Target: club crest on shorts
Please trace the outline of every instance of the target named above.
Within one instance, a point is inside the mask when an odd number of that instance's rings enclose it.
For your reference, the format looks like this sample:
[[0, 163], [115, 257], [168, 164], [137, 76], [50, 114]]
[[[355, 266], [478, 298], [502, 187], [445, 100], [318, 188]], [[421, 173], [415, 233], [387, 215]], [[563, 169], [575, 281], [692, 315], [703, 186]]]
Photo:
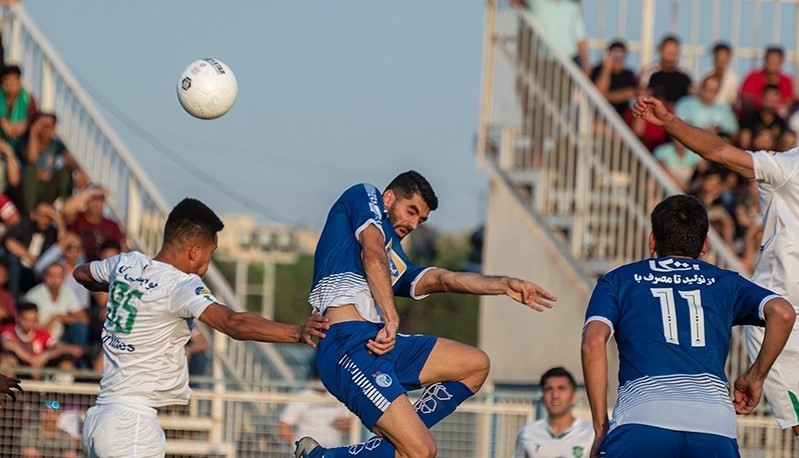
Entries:
[[387, 374], [383, 373], [380, 373], [375, 376], [375, 381], [378, 386], [385, 388], [390, 387], [393, 381], [391, 377]]

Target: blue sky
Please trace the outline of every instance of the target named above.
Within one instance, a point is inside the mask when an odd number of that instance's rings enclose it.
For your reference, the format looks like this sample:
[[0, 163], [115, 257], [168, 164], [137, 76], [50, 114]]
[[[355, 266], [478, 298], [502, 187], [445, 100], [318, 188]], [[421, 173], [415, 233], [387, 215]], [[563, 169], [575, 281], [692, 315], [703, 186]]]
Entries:
[[[486, 180], [475, 169], [473, 142], [477, 122], [484, 7], [483, 2], [452, 0], [392, 2], [356, 1], [330, 3], [312, 2], [178, 0], [125, 2], [100, 1], [25, 0], [25, 9], [90, 92], [98, 93], [184, 158], [268, 207], [282, 221], [320, 227], [330, 205], [347, 186], [365, 180], [382, 187], [399, 172], [413, 168], [426, 175], [438, 192], [442, 207], [431, 216], [431, 224], [450, 231], [474, 228], [484, 217]], [[193, 60], [207, 56], [221, 60], [232, 68], [239, 82], [239, 99], [231, 112], [216, 121], [201, 121], [186, 116], [176, 100], [175, 84], [182, 70]], [[244, 207], [188, 173], [150, 146], [114, 117], [107, 116], [171, 204], [188, 194], [202, 199], [221, 212], [243, 211]]]

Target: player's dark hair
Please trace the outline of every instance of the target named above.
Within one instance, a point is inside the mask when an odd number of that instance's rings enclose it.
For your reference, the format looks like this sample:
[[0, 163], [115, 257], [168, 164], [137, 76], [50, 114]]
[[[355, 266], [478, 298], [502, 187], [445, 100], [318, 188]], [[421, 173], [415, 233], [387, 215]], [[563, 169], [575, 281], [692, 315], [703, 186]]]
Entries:
[[434, 191], [429, 183], [422, 175], [412, 170], [399, 175], [390, 182], [386, 190], [392, 190], [397, 197], [403, 199], [408, 199], [412, 198], [414, 194], [419, 194], [431, 211], [436, 210], [438, 206], [438, 199]]
[[38, 307], [35, 303], [26, 301], [22, 301], [17, 304], [16, 309], [18, 315], [31, 310], [38, 311]]
[[695, 197], [687, 195], [673, 195], [660, 202], [654, 209], [651, 216], [652, 230], [659, 256], [686, 256], [694, 258], [698, 258], [701, 253], [708, 231], [709, 225], [707, 211], [700, 201]]
[[168, 216], [164, 231], [164, 244], [179, 244], [184, 241], [197, 238], [205, 242], [210, 242], [214, 240], [216, 233], [222, 230], [224, 225], [217, 215], [208, 207], [197, 199], [185, 198], [172, 209]]
[[779, 58], [784, 58], [784, 50], [779, 46], [770, 46], [766, 48], [764, 56], [765, 57], [773, 53], [777, 54], [781, 57]]
[[540, 383], [542, 390], [549, 378], [556, 377], [563, 377], [567, 378], [569, 382], [573, 389], [576, 389], [576, 382], [573, 376], [569, 371], [562, 367], [555, 367], [548, 370], [541, 376]]
[[680, 39], [675, 35], [671, 34], [668, 34], [661, 39], [658, 49], [662, 49], [665, 45], [669, 43], [673, 43], [679, 46], [681, 43]]
[[713, 47], [712, 49], [712, 53], [715, 54], [719, 52], [720, 51], [725, 51], [729, 53], [733, 52], [732, 51], [731, 48], [729, 44], [725, 42], [716, 42]]
[[21, 68], [17, 65], [6, 65], [0, 72], [0, 80], [2, 80], [5, 76], [10, 75], [14, 75], [21, 76]]

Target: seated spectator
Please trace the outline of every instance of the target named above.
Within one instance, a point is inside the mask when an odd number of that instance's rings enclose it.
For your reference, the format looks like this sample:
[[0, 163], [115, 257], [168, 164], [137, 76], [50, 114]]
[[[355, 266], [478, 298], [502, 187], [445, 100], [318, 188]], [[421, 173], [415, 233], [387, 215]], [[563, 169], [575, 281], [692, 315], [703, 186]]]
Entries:
[[682, 70], [678, 65], [680, 50], [680, 41], [676, 36], [668, 35], [662, 39], [658, 49], [659, 55], [659, 61], [646, 66], [639, 74], [639, 87], [643, 89], [649, 89], [654, 96], [660, 98], [669, 105], [673, 105], [680, 99], [691, 92], [692, 81], [687, 71]]
[[753, 137], [751, 143], [751, 150], [756, 151], [767, 150], [765, 151], [776, 150], [777, 144], [777, 140], [772, 130], [764, 127], [760, 127], [753, 132]]
[[65, 273], [65, 284], [70, 288], [77, 298], [81, 308], [89, 308], [89, 291], [77, 282], [71, 274], [76, 266], [85, 262], [83, 250], [83, 243], [79, 236], [73, 232], [67, 231], [59, 242], [52, 245], [38, 259], [34, 268], [36, 275], [41, 278], [44, 276], [45, 269], [52, 264], [60, 264], [64, 267]]
[[627, 52], [625, 43], [621, 41], [614, 41], [608, 47], [601, 64], [594, 67], [591, 73], [591, 78], [599, 91], [622, 117], [630, 107], [630, 103], [636, 94], [636, 75], [625, 64]]
[[578, 397], [576, 387], [576, 383], [572, 374], [562, 367], [557, 367], [548, 370], [542, 375], [540, 383], [542, 391], [542, 402], [547, 412], [547, 418], [524, 425], [518, 434], [514, 458], [563, 457], [588, 457], [591, 453], [594, 437], [594, 430], [591, 424], [574, 416], [573, 409]]
[[53, 203], [59, 198], [65, 199], [72, 194], [72, 172], [83, 173], [75, 160], [55, 134], [57, 118], [54, 114], [39, 112], [32, 122], [29, 133], [20, 142], [20, 150], [24, 164], [22, 176], [22, 194], [23, 210], [26, 214], [39, 202]]
[[14, 148], [18, 146], [20, 139], [27, 130], [37, 111], [36, 101], [32, 95], [22, 87], [21, 70], [18, 65], [8, 65], [0, 73], [0, 99], [0, 136]]
[[52, 336], [70, 344], [85, 346], [87, 342], [88, 324], [88, 319], [86, 311], [80, 304], [72, 289], [65, 284], [65, 268], [62, 264], [53, 263], [45, 268], [43, 282], [33, 288], [24, 296], [24, 300], [36, 304], [39, 311], [39, 317], [42, 323], [42, 327], [50, 332]]
[[775, 150], [784, 152], [792, 149], [797, 146], [797, 135], [795, 131], [790, 129], [788, 129], [783, 132], [783, 134], [778, 138]]
[[31, 212], [29, 217], [22, 218], [19, 224], [9, 231], [5, 240], [6, 260], [9, 270], [9, 291], [17, 298], [35, 284], [33, 268], [39, 256], [61, 237], [65, 226], [60, 215], [53, 206], [45, 203], [41, 203]]
[[[352, 417], [345, 405], [338, 403], [332, 405], [323, 403], [336, 399], [322, 386], [307, 389], [300, 393], [299, 400], [287, 404], [281, 413], [278, 425], [278, 430], [281, 440], [290, 445], [302, 437], [312, 435], [324, 447], [338, 447], [344, 445], [343, 434], [349, 433]], [[315, 364], [312, 364], [312, 380], [319, 382], [315, 369]]]
[[713, 68], [703, 76], [703, 80], [713, 76], [719, 81], [719, 89], [714, 100], [716, 103], [725, 103], [732, 107], [737, 100], [739, 88], [739, 76], [729, 65], [732, 55], [732, 51], [729, 45], [723, 42], [719, 42], [714, 45], [712, 52], [713, 56]]
[[[624, 115], [624, 119], [634, 132], [648, 149], [652, 151], [659, 146], [669, 141], [669, 137], [664, 128], [648, 123], [641, 118], [633, 117], [632, 110], [628, 110]], [[673, 111], [673, 105], [665, 104], [666, 110]]]
[[673, 138], [671, 142], [658, 146], [654, 151], [654, 157], [660, 164], [671, 178], [674, 183], [684, 192], [688, 192], [691, 182], [698, 165], [702, 160], [700, 156], [689, 150], [681, 143]]
[[47, 400], [38, 408], [39, 416], [38, 427], [25, 429], [20, 434], [21, 457], [26, 458], [77, 458], [75, 442], [72, 436], [58, 427], [58, 423], [61, 416], [61, 403], [54, 400]]
[[722, 131], [734, 134], [738, 132], [738, 124], [730, 104], [715, 101], [720, 89], [719, 81], [716, 76], [708, 76], [702, 80], [698, 95], [687, 96], [679, 100], [675, 107], [675, 114], [690, 124], [717, 132]]
[[127, 251], [125, 235], [117, 222], [104, 216], [104, 205], [107, 192], [103, 188], [93, 187], [88, 190], [80, 193], [67, 200], [64, 206], [64, 216], [70, 231], [74, 232], [81, 237], [87, 261], [93, 261], [98, 259], [100, 246], [110, 240], [118, 242], [123, 251]]
[[7, 325], [0, 329], [0, 339], [4, 353], [11, 356], [11, 360], [5, 357], [4, 362], [12, 361], [17, 364], [37, 369], [52, 365], [56, 365], [61, 368], [70, 366], [71, 358], [76, 358], [82, 356], [82, 349], [77, 346], [59, 342], [46, 330], [41, 328], [39, 324], [38, 311], [36, 304], [25, 302], [19, 302], [17, 310], [16, 325]]
[[586, 39], [585, 25], [582, 10], [579, 4], [571, 1], [555, 0], [512, 0], [518, 3], [525, 3], [529, 8], [533, 16], [537, 19], [542, 31], [556, 48], [565, 56], [572, 59], [578, 67], [582, 69], [587, 75], [590, 70], [590, 63], [588, 59], [588, 47]]
[[782, 72], [782, 67], [784, 60], [784, 53], [781, 47], [770, 47], [765, 51], [763, 68], [753, 71], [746, 76], [741, 87], [739, 101], [739, 115], [743, 116], [750, 112], [761, 110], [763, 101], [761, 96], [767, 86], [776, 86], [779, 92], [777, 104], [775, 108], [779, 116], [787, 117], [789, 108], [794, 99], [794, 90], [792, 80], [790, 76]]
[[690, 193], [699, 199], [707, 209], [717, 206], [724, 207], [724, 202], [722, 198], [727, 190], [726, 181], [727, 170], [719, 166], [711, 166], [698, 180], [699, 187]]
[[5, 140], [0, 140], [0, 221], [9, 229], [17, 224], [21, 217], [17, 207], [14, 203], [15, 195], [18, 195], [19, 187], [21, 180], [20, 163], [12, 147]]
[[773, 138], [778, 139], [788, 127], [787, 123], [778, 113], [780, 91], [778, 87], [774, 85], [767, 85], [762, 91], [760, 108], [756, 111], [751, 112], [744, 116], [741, 122], [741, 128], [739, 140], [740, 147], [744, 149], [753, 149], [753, 132], [765, 129], [770, 130]]
[[8, 324], [12, 324], [15, 322], [16, 308], [16, 301], [14, 297], [6, 287], [8, 280], [8, 267], [4, 262], [0, 261], [0, 327]]

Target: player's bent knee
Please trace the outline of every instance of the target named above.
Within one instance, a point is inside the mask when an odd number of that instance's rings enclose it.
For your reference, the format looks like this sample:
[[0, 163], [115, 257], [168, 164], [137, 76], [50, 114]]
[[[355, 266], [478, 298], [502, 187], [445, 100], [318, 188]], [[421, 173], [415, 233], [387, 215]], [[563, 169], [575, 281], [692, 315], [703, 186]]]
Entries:
[[428, 435], [420, 440], [415, 442], [407, 447], [397, 447], [397, 457], [420, 458], [434, 458], [437, 454], [437, 446], [432, 436]]

